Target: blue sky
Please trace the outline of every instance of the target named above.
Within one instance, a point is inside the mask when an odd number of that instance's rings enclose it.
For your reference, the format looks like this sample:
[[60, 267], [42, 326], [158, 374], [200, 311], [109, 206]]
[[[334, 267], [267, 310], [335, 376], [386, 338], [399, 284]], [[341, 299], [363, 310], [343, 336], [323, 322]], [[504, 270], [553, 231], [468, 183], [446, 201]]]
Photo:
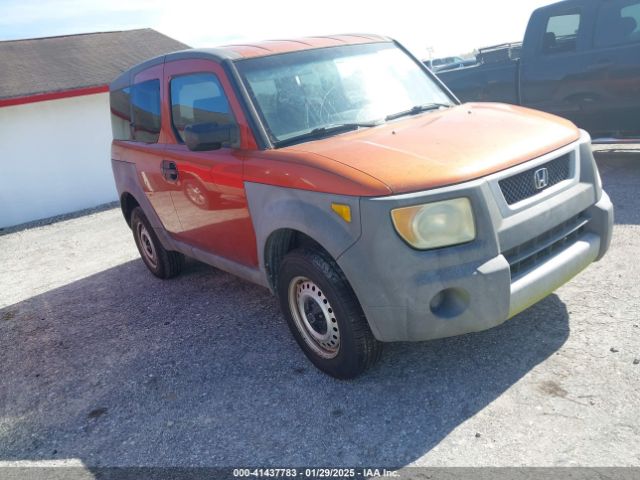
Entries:
[[153, 2], [139, 1], [124, 2], [118, 0], [106, 2], [102, 1], [39, 0], [0, 0], [0, 10], [2, 14], [0, 18], [0, 40], [62, 35], [73, 33], [83, 33], [91, 31], [116, 30], [145, 27], [157, 23], [161, 16], [161, 12], [153, 9]]
[[391, 36], [401, 41], [419, 56], [427, 58], [430, 46], [436, 56], [450, 55], [497, 43], [521, 40], [531, 11], [550, 2], [546, 0], [483, 0], [412, 0], [379, 1], [373, 0], [318, 0], [314, 1], [288, 0], [254, 1], [176, 0], [0, 0], [0, 40], [25, 38], [150, 27], [194, 47], [214, 46], [226, 43], [297, 36], [352, 32], [378, 33]]

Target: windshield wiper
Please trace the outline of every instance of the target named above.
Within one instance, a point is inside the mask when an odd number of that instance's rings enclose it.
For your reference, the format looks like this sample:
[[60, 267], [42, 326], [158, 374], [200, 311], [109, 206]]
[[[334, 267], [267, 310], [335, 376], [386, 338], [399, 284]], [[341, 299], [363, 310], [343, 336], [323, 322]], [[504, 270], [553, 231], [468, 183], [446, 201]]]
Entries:
[[453, 106], [452, 104], [436, 103], [426, 103], [428, 104], [417, 105], [407, 110], [392, 114], [388, 115], [384, 120], [388, 121], [400, 118], [406, 116], [416, 115], [417, 114], [442, 108], [448, 108]]
[[276, 142], [275, 143], [275, 147], [281, 147], [309, 140], [320, 138], [334, 134], [347, 132], [357, 130], [361, 128], [368, 128], [377, 126], [383, 123], [381, 119], [376, 121], [334, 124], [316, 128], [306, 133]]

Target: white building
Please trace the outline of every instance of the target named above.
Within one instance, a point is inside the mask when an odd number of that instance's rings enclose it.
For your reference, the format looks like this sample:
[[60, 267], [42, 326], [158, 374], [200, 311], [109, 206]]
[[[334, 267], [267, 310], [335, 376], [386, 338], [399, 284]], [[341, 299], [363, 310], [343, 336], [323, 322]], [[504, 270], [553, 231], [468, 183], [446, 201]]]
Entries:
[[123, 71], [146, 59], [188, 47], [151, 29], [100, 33], [0, 42], [0, 166], [0, 229], [28, 222], [97, 206], [117, 199], [110, 161], [111, 125], [110, 121], [108, 84]]

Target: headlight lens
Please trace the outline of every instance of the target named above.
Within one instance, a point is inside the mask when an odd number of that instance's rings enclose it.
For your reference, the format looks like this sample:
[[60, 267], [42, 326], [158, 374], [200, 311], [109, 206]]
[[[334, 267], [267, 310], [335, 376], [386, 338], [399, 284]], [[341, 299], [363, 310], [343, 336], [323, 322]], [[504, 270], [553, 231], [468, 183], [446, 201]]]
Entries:
[[460, 244], [472, 241], [476, 236], [475, 226], [471, 204], [468, 198], [459, 198], [427, 204], [396, 209], [391, 212], [394, 225], [398, 233], [408, 244], [417, 249], [425, 250]]

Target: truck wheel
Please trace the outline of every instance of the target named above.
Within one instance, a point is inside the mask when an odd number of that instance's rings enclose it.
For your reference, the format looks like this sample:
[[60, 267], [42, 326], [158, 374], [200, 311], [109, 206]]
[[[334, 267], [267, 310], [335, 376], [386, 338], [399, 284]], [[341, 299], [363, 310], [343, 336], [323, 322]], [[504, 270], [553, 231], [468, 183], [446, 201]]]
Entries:
[[310, 250], [302, 249], [287, 254], [283, 260], [279, 270], [277, 292], [283, 313], [296, 340], [306, 355], [317, 368], [334, 377], [341, 379], [355, 378], [379, 360], [382, 352], [382, 343], [378, 342], [373, 335], [360, 305], [348, 281], [334, 260], [323, 254]]
[[160, 242], [154, 230], [145, 215], [141, 207], [135, 207], [131, 216], [131, 226], [136, 245], [143, 261], [150, 271], [156, 276], [163, 279], [168, 279], [177, 276], [180, 272], [184, 264], [184, 256], [178, 252], [166, 250]]

